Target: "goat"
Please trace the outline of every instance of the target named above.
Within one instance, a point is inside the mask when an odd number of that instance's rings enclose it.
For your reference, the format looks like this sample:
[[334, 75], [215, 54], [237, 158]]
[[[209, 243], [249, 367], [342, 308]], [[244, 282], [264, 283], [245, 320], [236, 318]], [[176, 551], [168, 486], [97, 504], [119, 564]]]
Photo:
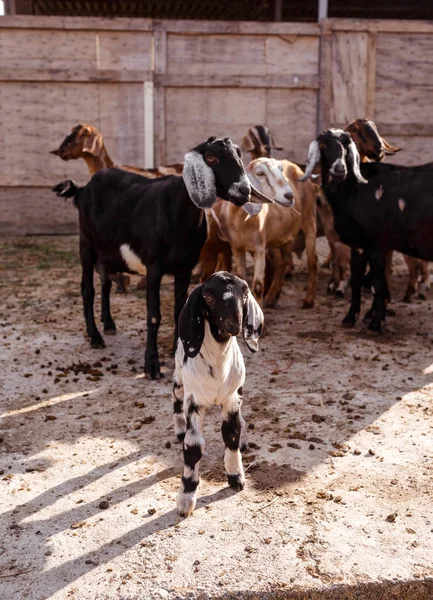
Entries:
[[[393, 146], [380, 136], [374, 122], [366, 119], [358, 119], [353, 121], [346, 127], [346, 131], [350, 133], [357, 147], [362, 162], [374, 161], [379, 162], [387, 155], [393, 155], [401, 150], [401, 148]], [[405, 255], [403, 257], [408, 268], [409, 276], [407, 287], [403, 301], [407, 302], [411, 302], [411, 297], [416, 291], [417, 280], [419, 273], [421, 280], [421, 286], [420, 297], [425, 299], [425, 293], [430, 289], [430, 285], [428, 267], [428, 262]], [[388, 287], [390, 292], [392, 256], [393, 252], [391, 251], [386, 260], [386, 274]]]
[[258, 202], [273, 202], [252, 187], [246, 175], [240, 156], [240, 149], [229, 140], [212, 137], [186, 154], [183, 176], [171, 175], [151, 181], [138, 175], [114, 168], [97, 172], [86, 186], [80, 188], [70, 181], [60, 183], [52, 189], [61, 197], [72, 197], [79, 210], [80, 232], [80, 256], [82, 268], [82, 294], [87, 333], [93, 349], [106, 346], [95, 324], [93, 305], [94, 301], [93, 270], [97, 267], [102, 279], [102, 308], [101, 319], [106, 333], [115, 333], [116, 328], [110, 312], [110, 296], [111, 282], [108, 275], [118, 272], [141, 273], [147, 268], [147, 341], [144, 370], [147, 377], [158, 380], [161, 375], [157, 344], [157, 335], [161, 319], [160, 306], [160, 285], [163, 274], [175, 275], [175, 341], [177, 337], [177, 320], [186, 299], [192, 271], [206, 237], [206, 222], [202, 208], [210, 208], [217, 196], [241, 206], [254, 196]]
[[245, 342], [252, 352], [257, 352], [259, 339], [264, 323], [263, 313], [251, 293], [246, 282], [227, 272], [217, 272], [203, 284], [196, 287], [190, 295], [179, 317], [179, 339], [175, 356], [175, 368], [172, 394], [176, 435], [183, 444], [184, 467], [177, 503], [178, 513], [182, 516], [189, 516], [195, 508], [197, 488], [199, 483], [199, 465], [204, 449], [204, 439], [201, 429], [206, 409], [214, 405], [221, 405], [223, 418], [222, 435], [225, 446], [224, 462], [229, 485], [236, 490], [244, 489], [245, 479], [240, 449], [241, 437], [245, 427], [241, 413], [242, 389], [245, 379], [245, 364], [236, 337], [242, 331]]
[[270, 158], [272, 149], [279, 150], [283, 150], [283, 148], [277, 145], [271, 132], [267, 126], [257, 125], [250, 128], [243, 138], [241, 147], [244, 152], [250, 152], [252, 160], [262, 157]]
[[310, 144], [306, 171], [301, 181], [307, 180], [311, 175], [316, 164], [320, 162], [322, 175], [322, 187], [334, 214], [335, 228], [342, 242], [354, 248], [351, 259], [352, 283], [352, 297], [350, 309], [343, 321], [343, 326], [354, 326], [360, 312], [361, 290], [366, 264], [370, 264], [374, 293], [373, 304], [365, 319], [370, 321], [368, 326], [371, 331], [380, 332], [382, 324], [385, 320], [385, 307], [390, 295], [385, 273], [386, 251], [395, 250], [425, 260], [433, 260], [433, 246], [431, 238], [433, 223], [433, 163], [415, 167], [407, 167], [383, 163], [361, 163], [356, 146], [349, 133], [336, 129], [331, 129], [322, 133]]
[[110, 157], [107, 152], [101, 132], [95, 127], [91, 125], [79, 124], [72, 129], [70, 134], [63, 140], [58, 149], [51, 151], [51, 154], [58, 156], [65, 161], [82, 158], [85, 160], [91, 177], [98, 171], [102, 169], [115, 167], [141, 175], [152, 179], [171, 174], [182, 175], [183, 164], [179, 163], [174, 164], [157, 168], [144, 169], [139, 167], [115, 164]]
[[[316, 196], [319, 192], [319, 187], [309, 181], [307, 185], [297, 183], [302, 173], [301, 169], [289, 161], [278, 161], [274, 159], [260, 158], [251, 162], [247, 168], [248, 176], [255, 186], [268, 196], [274, 198], [277, 203], [271, 206], [264, 206], [258, 211], [248, 205], [242, 208], [225, 204], [220, 207], [219, 219], [221, 232], [230, 243], [240, 277], [246, 279], [246, 270], [245, 253], [250, 252], [254, 259], [254, 275], [252, 289], [257, 301], [267, 307], [274, 306], [279, 296], [290, 254], [291, 243], [301, 229], [305, 231], [309, 276], [308, 288], [303, 304], [303, 308], [311, 308], [314, 303], [317, 276], [316, 237]], [[273, 249], [272, 258], [274, 272], [272, 282], [265, 296], [265, 273], [267, 249]], [[289, 210], [294, 204], [296, 208], [293, 211]]]

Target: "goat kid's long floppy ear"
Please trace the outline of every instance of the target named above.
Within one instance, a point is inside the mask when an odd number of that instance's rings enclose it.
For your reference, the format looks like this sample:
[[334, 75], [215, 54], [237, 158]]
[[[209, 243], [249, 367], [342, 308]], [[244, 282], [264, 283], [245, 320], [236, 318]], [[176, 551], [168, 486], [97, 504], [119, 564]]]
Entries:
[[86, 136], [83, 146], [83, 152], [86, 152], [95, 156], [99, 156], [102, 150], [102, 135], [96, 132], [92, 132], [87, 138]]
[[314, 169], [316, 165], [320, 160], [320, 151], [319, 144], [317, 140], [313, 140], [310, 144], [308, 152], [307, 161], [305, 172], [303, 176], [299, 180], [300, 182], [304, 182], [311, 178]]
[[206, 305], [202, 293], [203, 285], [199, 285], [193, 290], [179, 316], [178, 327], [179, 337], [184, 347], [185, 357], [193, 358], [199, 353], [204, 339], [205, 327], [205, 321]]
[[255, 143], [251, 134], [250, 131], [243, 137], [241, 147], [244, 152], [251, 152], [255, 147]]
[[360, 157], [356, 146], [353, 140], [350, 140], [347, 149], [347, 159], [351, 167], [356, 178], [359, 183], [369, 183], [361, 174], [360, 169]]
[[264, 323], [264, 318], [262, 310], [249, 289], [243, 312], [243, 321], [242, 326], [244, 339], [250, 351], [257, 352], [259, 348], [258, 341], [262, 331]]
[[189, 195], [194, 204], [202, 209], [209, 208], [215, 203], [217, 195], [215, 177], [212, 169], [206, 163], [201, 153], [193, 149], [185, 155], [184, 167], [182, 175]]

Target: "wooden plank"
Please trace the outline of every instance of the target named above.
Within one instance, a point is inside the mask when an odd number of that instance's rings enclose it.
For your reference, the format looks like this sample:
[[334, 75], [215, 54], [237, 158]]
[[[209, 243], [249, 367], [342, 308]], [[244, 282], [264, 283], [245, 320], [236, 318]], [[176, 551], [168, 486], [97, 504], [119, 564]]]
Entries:
[[22, 69], [0, 68], [0, 81], [45, 82], [123, 82], [140, 82], [152, 80], [152, 71], [108, 70], [86, 69]]
[[153, 36], [154, 44], [153, 50], [154, 54], [154, 72], [158, 74], [162, 74], [166, 73], [167, 67], [167, 35], [165, 31], [155, 31]]
[[431, 59], [433, 52], [433, 35], [408, 35], [380, 34], [377, 38], [377, 87], [383, 87], [387, 86], [394, 87], [400, 86], [405, 87], [410, 86], [433, 87], [433, 63]]
[[328, 27], [335, 31], [369, 31], [395, 33], [420, 33], [433, 34], [433, 21], [413, 20], [372, 19], [345, 19], [331, 18], [326, 20]]
[[367, 44], [367, 71], [366, 108], [365, 117], [374, 120], [375, 116], [376, 90], [376, 68], [377, 36], [376, 32], [369, 32]]
[[11, 16], [7, 15], [0, 18], [0, 28], [7, 28], [31, 30], [32, 29], [47, 29], [54, 30], [58, 29], [69, 30], [97, 30], [144, 31], [152, 31], [153, 27], [153, 23], [152, 19], [132, 18], [113, 18], [91, 17], [70, 17], [48, 16], [39, 16], [21, 15]]
[[327, 129], [331, 126], [332, 87], [332, 32], [326, 27], [326, 20], [321, 23], [323, 28], [320, 42], [319, 73], [319, 91], [317, 113], [317, 134]]
[[368, 34], [364, 32], [334, 32], [332, 43], [332, 96], [333, 100], [331, 108], [331, 125], [335, 127], [343, 127], [353, 119], [365, 117], [367, 108], [366, 102], [367, 78], [367, 50]]
[[[252, 87], [261, 88], [304, 88], [317, 89], [319, 86], [319, 80], [318, 75], [304, 75], [295, 73], [290, 75], [269, 75], [265, 76], [251, 75], [221, 75], [210, 73], [206, 73], [201, 76], [189, 74], [189, 77], [180, 73], [165, 75], [155, 75], [155, 84], [167, 87], [230, 87], [250, 88]], [[197, 74], [200, 70], [199, 65], [197, 65]]]
[[162, 86], [154, 86], [154, 146], [155, 164], [158, 166], [167, 164], [166, 153], [166, 134], [165, 121], [166, 117], [165, 102], [165, 88]]
[[202, 77], [209, 73], [213, 76], [232, 75], [256, 75], [257, 79], [267, 75], [281, 75], [290, 74], [295, 76], [306, 75], [318, 75], [318, 37], [308, 36], [286, 36], [232, 35], [185, 35], [169, 34], [167, 41], [167, 73], [175, 75]]
[[154, 20], [154, 31], [162, 30], [168, 33], [200, 34], [209, 33], [256, 35], [306, 35], [308, 36], [320, 34], [320, 28], [318, 24], [298, 22], [294, 23], [286, 22], [277, 23], [273, 22], [231, 21], [180, 20]]
[[318, 95], [317, 91], [304, 89], [300, 90], [271, 89], [267, 91], [266, 114], [265, 123], [273, 133], [278, 145], [283, 147], [283, 151], [276, 151], [272, 154], [277, 158], [286, 158], [297, 163], [305, 164], [309, 144], [316, 136], [317, 100]]
[[376, 122], [380, 127], [397, 135], [411, 135], [415, 136], [426, 135], [432, 135], [431, 131], [433, 124], [433, 115], [432, 111], [433, 101], [433, 89], [407, 88], [397, 87], [393, 88], [387, 87], [385, 88], [378, 88], [376, 92]]
[[253, 88], [239, 90], [235, 88], [166, 88], [166, 163], [183, 161], [185, 152], [212, 135], [227, 137], [240, 142], [248, 129], [251, 125], [264, 123], [266, 118], [266, 90]]
[[28, 187], [6, 188], [0, 187], [0, 233], [31, 234], [69, 234], [78, 232], [78, 212], [71, 202], [65, 202], [59, 198], [49, 189]]

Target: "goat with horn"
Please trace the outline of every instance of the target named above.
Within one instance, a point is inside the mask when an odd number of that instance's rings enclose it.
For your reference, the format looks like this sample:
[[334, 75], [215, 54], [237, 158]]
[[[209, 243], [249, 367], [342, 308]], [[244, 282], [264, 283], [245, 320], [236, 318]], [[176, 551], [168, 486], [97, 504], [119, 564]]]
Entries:
[[321, 163], [322, 188], [333, 211], [336, 230], [342, 242], [354, 248], [351, 259], [352, 281], [352, 297], [350, 309], [342, 324], [346, 326], [354, 326], [360, 311], [361, 291], [366, 265], [370, 263], [374, 293], [373, 305], [366, 315], [370, 330], [380, 332], [382, 324], [385, 320], [385, 310], [389, 292], [385, 274], [386, 255], [389, 250], [396, 250], [414, 257], [429, 260], [433, 260], [433, 245], [431, 233], [433, 229], [433, 163], [415, 167], [407, 167], [383, 163], [360, 163], [359, 153], [350, 134], [338, 129], [330, 129], [320, 134], [310, 145], [305, 173], [301, 181], [307, 180], [312, 175], [315, 165]]

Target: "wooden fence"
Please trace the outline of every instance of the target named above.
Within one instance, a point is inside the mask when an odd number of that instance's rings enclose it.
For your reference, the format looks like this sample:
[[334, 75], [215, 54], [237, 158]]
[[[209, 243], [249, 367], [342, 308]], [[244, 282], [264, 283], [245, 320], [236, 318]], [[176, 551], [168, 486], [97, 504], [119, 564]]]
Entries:
[[102, 130], [108, 151], [115, 162], [147, 167], [181, 161], [185, 152], [211, 134], [229, 136], [239, 143], [250, 125], [267, 124], [285, 150], [277, 154], [304, 163], [308, 145], [318, 131], [332, 125], [343, 126], [350, 120], [364, 115], [374, 119], [383, 135], [405, 149], [396, 159], [406, 165], [433, 160], [433, 25], [427, 22], [326, 20], [319, 25], [303, 23], [266, 23], [36, 17], [0, 17], [0, 166], [0, 232], [55, 233], [76, 231], [77, 216], [75, 210], [52, 195], [49, 186], [67, 176], [86, 183], [89, 174], [83, 160], [64, 162], [48, 152], [57, 147], [73, 126], [80, 122], [92, 124]]

